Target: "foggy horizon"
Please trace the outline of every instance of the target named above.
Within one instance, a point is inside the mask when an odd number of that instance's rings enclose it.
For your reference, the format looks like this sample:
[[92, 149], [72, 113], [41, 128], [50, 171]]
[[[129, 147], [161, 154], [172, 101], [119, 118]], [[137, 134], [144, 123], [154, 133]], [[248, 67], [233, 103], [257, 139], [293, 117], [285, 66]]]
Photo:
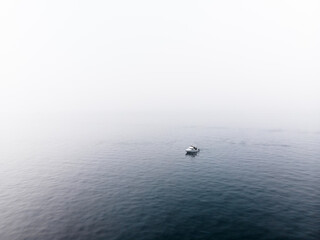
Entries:
[[128, 1], [112, 2], [97, 1], [93, 3], [64, 1], [46, 2], [41, 1], [15, 2], [6, 1], [1, 13], [5, 38], [1, 39], [1, 69], [0, 94], [1, 113], [10, 123], [16, 116], [33, 117], [44, 115], [54, 115], [58, 117], [84, 115], [129, 120], [140, 122], [150, 121], [159, 124], [181, 123], [189, 125], [206, 124], [225, 126], [276, 128], [320, 129], [320, 69], [320, 38], [319, 15], [320, 5], [318, 1], [300, 1], [190, 2], [182, 1], [154, 3], [146, 1], [132, 2]]

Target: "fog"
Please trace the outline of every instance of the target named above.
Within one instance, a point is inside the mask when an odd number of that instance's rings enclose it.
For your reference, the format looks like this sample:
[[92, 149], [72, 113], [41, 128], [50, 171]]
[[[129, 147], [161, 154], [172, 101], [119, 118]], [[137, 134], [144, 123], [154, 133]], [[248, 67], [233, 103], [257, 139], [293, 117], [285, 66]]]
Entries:
[[0, 110], [3, 126], [21, 122], [45, 119], [76, 122], [80, 119], [100, 119], [101, 124], [107, 119], [116, 123], [131, 122], [157, 124], [212, 125], [219, 126], [277, 128], [320, 129], [320, 1], [158, 1], [8, 1], [1, 2], [0, 74]]

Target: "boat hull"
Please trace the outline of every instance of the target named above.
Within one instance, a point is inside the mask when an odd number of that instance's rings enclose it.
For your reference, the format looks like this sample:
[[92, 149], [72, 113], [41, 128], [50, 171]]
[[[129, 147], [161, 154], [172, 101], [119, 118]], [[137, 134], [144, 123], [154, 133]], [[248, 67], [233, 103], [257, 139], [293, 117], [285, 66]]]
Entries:
[[187, 149], [186, 148], [186, 153], [197, 153], [201, 150], [199, 149], [195, 150]]

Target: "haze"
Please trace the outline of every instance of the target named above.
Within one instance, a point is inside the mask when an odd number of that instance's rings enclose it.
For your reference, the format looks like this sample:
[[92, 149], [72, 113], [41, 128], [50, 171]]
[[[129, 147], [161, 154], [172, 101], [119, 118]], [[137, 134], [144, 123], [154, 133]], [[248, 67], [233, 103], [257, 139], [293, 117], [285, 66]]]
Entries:
[[36, 116], [40, 114], [53, 114], [57, 116], [76, 116], [80, 114], [130, 120], [138, 116], [146, 121], [157, 121], [159, 125], [171, 122], [190, 124], [202, 124], [269, 127], [276, 128], [290, 127], [308, 129], [320, 129], [320, 46], [320, 1], [137, 1], [7, 1], [1, 2], [1, 33], [0, 112], [9, 122], [18, 116]]

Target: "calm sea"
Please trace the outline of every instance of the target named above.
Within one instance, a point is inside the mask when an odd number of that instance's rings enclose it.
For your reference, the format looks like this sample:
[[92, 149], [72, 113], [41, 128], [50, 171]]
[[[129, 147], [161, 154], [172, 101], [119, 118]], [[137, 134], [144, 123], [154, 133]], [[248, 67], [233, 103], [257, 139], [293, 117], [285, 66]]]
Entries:
[[[171, 127], [159, 128], [132, 125], [126, 128], [99, 130], [99, 125], [93, 135], [81, 130], [75, 132], [58, 130], [39, 129], [47, 134], [40, 135], [31, 131], [26, 134], [20, 134], [12, 128], [12, 134], [2, 140], [0, 163], [0, 240], [65, 240], [72, 239], [85, 240], [96, 239], [119, 240], [194, 239], [253, 239], [283, 239], [320, 240], [320, 132], [289, 131], [278, 129], [261, 130], [208, 127]], [[185, 149], [191, 144], [196, 144], [202, 151], [196, 156], [185, 155]]]

